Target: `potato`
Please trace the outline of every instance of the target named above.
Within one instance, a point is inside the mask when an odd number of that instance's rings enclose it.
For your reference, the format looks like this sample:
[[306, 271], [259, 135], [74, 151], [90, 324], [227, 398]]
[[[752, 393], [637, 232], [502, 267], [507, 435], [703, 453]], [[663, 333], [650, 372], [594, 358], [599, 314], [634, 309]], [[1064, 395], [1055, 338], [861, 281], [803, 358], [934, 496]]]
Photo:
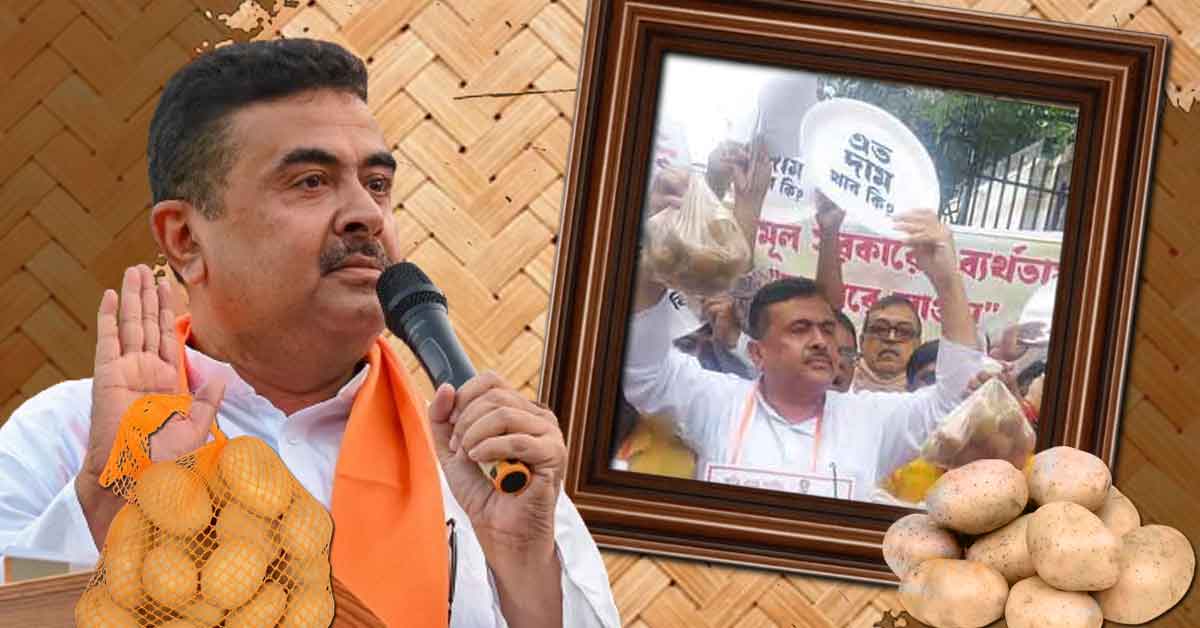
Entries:
[[204, 601], [198, 601], [193, 603], [179, 613], [190, 620], [205, 626], [215, 626], [221, 623], [225, 612], [224, 610]]
[[1018, 441], [1025, 442], [1031, 434], [1037, 436], [1031, 426], [1026, 430], [1028, 422], [1012, 421], [1001, 421], [1000, 431], [1005, 434]]
[[986, 446], [983, 440], [972, 439], [952, 458], [950, 467], [960, 467], [976, 461], [996, 458]]
[[966, 558], [991, 566], [1001, 573], [1010, 585], [1035, 575], [1036, 571], [1027, 546], [1027, 527], [1030, 515], [1023, 515], [1005, 526], [978, 539], [966, 552]]
[[280, 527], [283, 548], [293, 558], [300, 561], [313, 557], [328, 547], [332, 535], [333, 525], [331, 514], [318, 502], [300, 488], [297, 495], [283, 517]]
[[111, 599], [121, 606], [132, 610], [143, 602], [143, 595], [140, 581], [143, 561], [145, 557], [152, 527], [135, 505], [126, 505], [119, 511], [110, 524], [104, 548], [104, 580]]
[[1028, 500], [1028, 490], [1024, 475], [1009, 463], [1002, 460], [989, 459], [976, 461], [946, 472], [932, 487], [925, 498], [929, 515], [933, 521], [939, 525], [968, 534], [984, 534], [1007, 524], [1021, 514]]
[[899, 593], [901, 602], [905, 609], [918, 620], [937, 628], [981, 628], [1003, 617], [1009, 588], [1003, 576], [993, 568], [972, 561], [951, 559], [931, 559], [920, 564], [901, 582]]
[[283, 615], [287, 602], [287, 593], [281, 585], [268, 581], [250, 602], [230, 615], [225, 621], [226, 628], [256, 628], [275, 625]]
[[134, 614], [122, 608], [109, 599], [103, 588], [96, 587], [86, 591], [81, 597], [74, 610], [75, 625], [79, 628], [94, 628], [131, 627], [139, 625]]
[[261, 546], [239, 538], [235, 538], [221, 543], [200, 571], [200, 587], [205, 601], [224, 609], [235, 609], [248, 601], [259, 588], [265, 577], [268, 566], [272, 558]]
[[1120, 538], [1141, 526], [1140, 516], [1134, 504], [1113, 485], [1110, 490], [1106, 501], [1096, 513], [1103, 523]]
[[1097, 591], [1107, 589], [1116, 583], [1120, 574], [1120, 558], [1121, 539], [1106, 528], [1097, 516], [1079, 504], [1063, 501], [1042, 506], [1030, 516], [1028, 523], [1027, 544], [1038, 576], [1051, 586], [1064, 591]]
[[903, 580], [915, 567], [926, 560], [934, 558], [961, 558], [962, 551], [955, 537], [951, 532], [939, 527], [926, 514], [910, 514], [898, 520], [890, 526], [885, 535], [882, 548], [885, 560], [894, 573]]
[[248, 437], [230, 439], [222, 452], [218, 465], [218, 474], [234, 499], [252, 513], [272, 520], [284, 512], [291, 500], [291, 478], [277, 454], [261, 440]]
[[143, 568], [141, 582], [149, 597], [170, 608], [177, 608], [189, 601], [197, 593], [198, 572], [195, 564], [183, 547], [173, 542], [167, 542], [152, 549], [147, 553]]
[[1120, 577], [1113, 587], [1093, 594], [1101, 608], [1105, 619], [1124, 624], [1140, 624], [1148, 622], [1175, 606], [1189, 590], [1195, 571], [1195, 555], [1189, 540], [1175, 528], [1159, 525], [1148, 525], [1130, 532], [1123, 537], [1120, 555]]
[[197, 534], [211, 521], [212, 511], [209, 494], [201, 478], [192, 471], [171, 462], [161, 462], [147, 468], [138, 479], [134, 491], [139, 508], [153, 524], [169, 534], [185, 537]]
[[311, 626], [328, 626], [332, 621], [335, 609], [334, 599], [331, 591], [325, 588], [316, 586], [306, 588], [294, 594], [280, 627], [285, 628], [307, 628]]
[[136, 538], [140, 542], [145, 542], [154, 529], [136, 506], [127, 504], [121, 508], [111, 522], [106, 537], [106, 544], [113, 544]]
[[242, 538], [253, 542], [270, 540], [273, 532], [271, 521], [253, 514], [236, 502], [230, 501], [223, 506], [218, 514], [215, 529], [218, 542], [223, 542], [235, 538]]
[[1091, 511], [1096, 511], [1105, 503], [1111, 483], [1111, 473], [1103, 461], [1090, 453], [1066, 446], [1057, 446], [1035, 454], [1028, 482], [1030, 498], [1038, 505], [1061, 501], [1074, 502]]
[[298, 587], [310, 587], [322, 589], [332, 585], [330, 558], [324, 555], [319, 555], [305, 562], [289, 561], [283, 568], [283, 576], [285, 584]]
[[1002, 433], [998, 432], [986, 437], [983, 445], [993, 458], [1006, 459], [1011, 455], [1015, 443], [1012, 437]]
[[1037, 576], [1033, 576], [1017, 583], [1011, 587], [1005, 609], [1005, 620], [1008, 628], [1101, 628], [1104, 618], [1096, 601], [1088, 593], [1060, 591], [1050, 586]]
[[146, 555], [145, 541], [141, 539], [127, 538], [116, 543], [106, 544], [104, 558], [104, 581], [110, 598], [121, 606], [133, 610], [143, 602], [143, 593], [141, 581], [143, 561]]

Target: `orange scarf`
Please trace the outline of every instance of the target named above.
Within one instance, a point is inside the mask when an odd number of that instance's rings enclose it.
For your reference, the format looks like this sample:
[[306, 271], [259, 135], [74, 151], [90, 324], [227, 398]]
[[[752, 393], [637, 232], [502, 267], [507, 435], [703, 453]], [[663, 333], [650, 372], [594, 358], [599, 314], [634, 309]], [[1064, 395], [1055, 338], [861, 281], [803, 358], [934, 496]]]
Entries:
[[[414, 401], [405, 370], [384, 339], [380, 336], [368, 353], [369, 371], [353, 402], [336, 466], [332, 497], [334, 528], [331, 556], [333, 574], [388, 626], [445, 626], [448, 620], [449, 558], [438, 465], [428, 425]], [[179, 339], [181, 385], [188, 390], [185, 346], [191, 335], [190, 314], [178, 317], [175, 330]]]

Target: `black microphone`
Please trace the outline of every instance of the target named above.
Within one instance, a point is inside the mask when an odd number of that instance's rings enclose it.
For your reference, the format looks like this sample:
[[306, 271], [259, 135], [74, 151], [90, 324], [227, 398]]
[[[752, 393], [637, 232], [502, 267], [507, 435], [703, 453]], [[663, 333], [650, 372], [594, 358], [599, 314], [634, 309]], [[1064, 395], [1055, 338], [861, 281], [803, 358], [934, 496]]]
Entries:
[[[477, 374], [459, 343], [449, 320], [447, 301], [444, 295], [421, 269], [411, 262], [403, 262], [387, 267], [377, 282], [377, 292], [384, 314], [387, 327], [411, 348], [436, 389], [443, 383], [450, 383], [456, 390]], [[510, 459], [491, 463], [478, 463], [483, 472], [490, 478], [497, 490], [518, 495], [527, 486], [530, 476], [529, 468], [522, 462]]]

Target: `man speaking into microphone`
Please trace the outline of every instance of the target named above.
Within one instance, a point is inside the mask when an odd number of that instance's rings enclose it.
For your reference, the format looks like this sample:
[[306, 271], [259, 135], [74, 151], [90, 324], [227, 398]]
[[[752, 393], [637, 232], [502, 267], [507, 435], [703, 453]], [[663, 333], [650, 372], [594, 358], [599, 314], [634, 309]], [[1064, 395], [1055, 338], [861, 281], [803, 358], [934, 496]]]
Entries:
[[[52, 552], [74, 562], [94, 562], [121, 499], [98, 484], [121, 415], [140, 395], [170, 392], [182, 373], [195, 400], [190, 417], [172, 420], [150, 439], [153, 459], [168, 459], [202, 446], [213, 418], [230, 438], [250, 435], [270, 444], [300, 483], [333, 514], [332, 573], [390, 626], [592, 626], [619, 625], [602, 558], [577, 512], [561, 488], [566, 452], [555, 414], [523, 397], [492, 372], [469, 378], [457, 390], [444, 383], [428, 404], [416, 396], [398, 359], [381, 337], [386, 321], [376, 289], [382, 272], [400, 260], [390, 187], [399, 167], [368, 105], [365, 64], [336, 44], [309, 40], [281, 40], [223, 46], [194, 60], [167, 82], [151, 124], [148, 153], [153, 236], [188, 295], [188, 314], [175, 317], [169, 288], [143, 266], [127, 270], [120, 291], [107, 290], [98, 308], [96, 365], [92, 378], [56, 384], [19, 407], [0, 431], [0, 545]], [[531, 474], [519, 495], [497, 490], [479, 464], [515, 460]]]

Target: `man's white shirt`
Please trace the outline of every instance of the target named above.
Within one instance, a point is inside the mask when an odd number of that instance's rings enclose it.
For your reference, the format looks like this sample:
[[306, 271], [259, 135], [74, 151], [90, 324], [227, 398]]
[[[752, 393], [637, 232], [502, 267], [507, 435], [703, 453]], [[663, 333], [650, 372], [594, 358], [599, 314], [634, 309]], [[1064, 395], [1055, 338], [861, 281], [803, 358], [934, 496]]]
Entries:
[[[67, 381], [43, 391], [18, 408], [0, 429], [0, 555], [10, 546], [43, 552], [73, 563], [94, 563], [99, 556], [74, 489], [74, 479], [80, 470], [87, 445], [90, 420], [91, 379]], [[228, 383], [218, 417], [219, 427], [231, 438], [246, 435], [260, 438], [275, 450], [299, 482], [328, 509], [330, 504], [335, 467], [350, 407], [369, 367], [364, 366], [334, 397], [287, 416], [249, 386], [228, 364], [214, 360], [188, 347], [189, 379], [194, 388], [218, 374]], [[619, 626], [619, 619], [600, 552], [573, 504], [565, 494], [560, 494], [555, 513], [556, 544], [562, 568], [563, 626]], [[502, 615], [494, 580], [467, 515], [453, 497], [439, 466], [445, 518], [454, 518], [457, 537], [457, 577], [452, 616], [453, 626], [502, 628], [508, 625]], [[396, 556], [396, 569], [405, 569], [404, 556]]]
[[[853, 500], [870, 501], [878, 481], [919, 454], [922, 445], [944, 417], [966, 397], [966, 383], [981, 370], [983, 353], [942, 338], [937, 363], [937, 384], [912, 393], [827, 393], [818, 438], [816, 418], [794, 424], [782, 418], [756, 390], [755, 382], [729, 374], [705, 370], [694, 357], [671, 350], [665, 329], [670, 326], [670, 305], [665, 298], [657, 304], [633, 315], [622, 382], [626, 399], [643, 414], [661, 414], [675, 418], [678, 435], [697, 453], [697, 479], [706, 479], [709, 465], [737, 465], [790, 473], [814, 473], [854, 480]], [[739, 443], [740, 421], [748, 400], [753, 404], [749, 421]]]

